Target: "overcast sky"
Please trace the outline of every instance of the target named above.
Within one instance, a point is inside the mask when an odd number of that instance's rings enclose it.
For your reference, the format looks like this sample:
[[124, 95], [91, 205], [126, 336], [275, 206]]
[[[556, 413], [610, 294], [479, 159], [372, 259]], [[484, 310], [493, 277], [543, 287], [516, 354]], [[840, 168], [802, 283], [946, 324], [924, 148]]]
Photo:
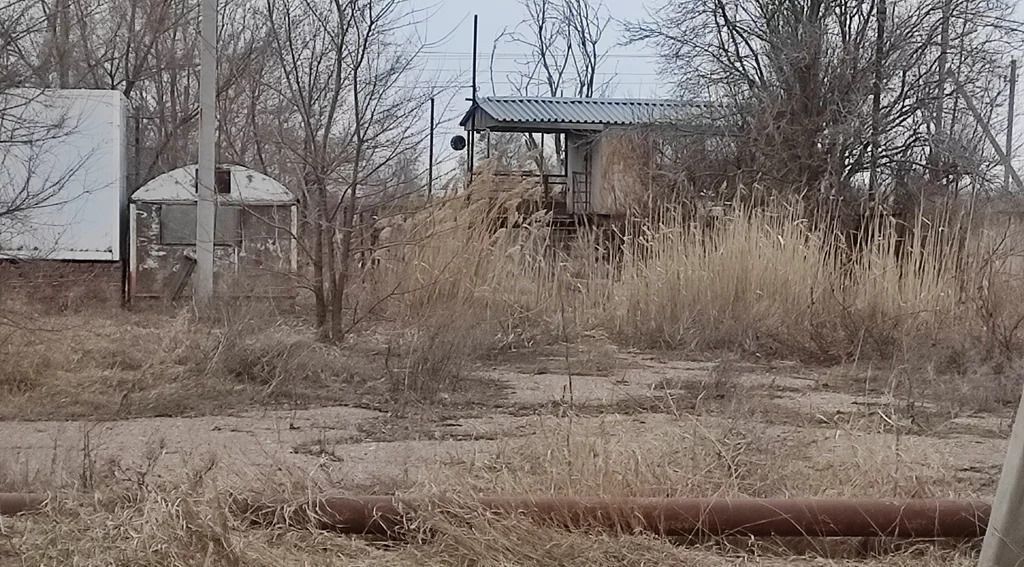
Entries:
[[[490, 94], [490, 54], [495, 41], [504, 29], [512, 29], [527, 16], [519, 0], [495, 0], [486, 4], [477, 0], [414, 0], [414, 5], [430, 15], [422, 24], [427, 40], [440, 42], [439, 46], [431, 48], [426, 56], [427, 62], [435, 69], [462, 71], [468, 76], [471, 60], [473, 14], [479, 14], [479, 41], [480, 63], [479, 76], [482, 94]], [[609, 51], [609, 56], [600, 70], [602, 79], [613, 79], [616, 96], [650, 97], [667, 95], [666, 85], [658, 80], [655, 54], [646, 46], [617, 46], [623, 40], [621, 25], [613, 21], [606, 32], [605, 46]], [[505, 75], [515, 67], [515, 61], [523, 61], [524, 46], [504, 42], [498, 45], [494, 69], [496, 94], [511, 94]], [[615, 20], [639, 19], [645, 15], [644, 2], [636, 0], [608, 0], [603, 6]]]

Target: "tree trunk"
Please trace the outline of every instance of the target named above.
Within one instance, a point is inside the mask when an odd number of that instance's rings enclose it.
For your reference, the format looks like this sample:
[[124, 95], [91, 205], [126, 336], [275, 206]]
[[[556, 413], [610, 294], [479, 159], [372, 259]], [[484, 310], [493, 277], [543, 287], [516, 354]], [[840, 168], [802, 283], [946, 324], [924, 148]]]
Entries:
[[312, 260], [313, 268], [313, 280], [312, 285], [315, 302], [316, 322], [318, 329], [324, 329], [327, 323], [327, 299], [325, 286], [323, 225], [326, 221], [326, 197], [324, 188], [319, 184], [307, 166], [306, 176], [306, 187], [313, 187], [316, 198], [315, 206], [310, 206], [306, 217], [312, 220], [312, 227], [314, 231], [314, 252]]
[[326, 183], [322, 177], [318, 176], [317, 182], [318, 202], [318, 214], [317, 237], [319, 248], [318, 254], [321, 264], [320, 275], [316, 284], [321, 291], [324, 300], [322, 305], [318, 305], [318, 321], [323, 338], [332, 338], [332, 324], [330, 315], [329, 306], [333, 300], [334, 288], [331, 278], [335, 270], [334, 259], [334, 237], [333, 224], [330, 220]]
[[332, 335], [335, 341], [339, 342], [344, 339], [346, 332], [343, 321], [343, 309], [351, 265], [352, 236], [354, 229], [356, 202], [355, 188], [354, 184], [347, 197], [348, 202], [343, 211], [342, 230], [338, 264], [334, 285], [335, 292], [333, 297], [334, 301], [332, 305]]

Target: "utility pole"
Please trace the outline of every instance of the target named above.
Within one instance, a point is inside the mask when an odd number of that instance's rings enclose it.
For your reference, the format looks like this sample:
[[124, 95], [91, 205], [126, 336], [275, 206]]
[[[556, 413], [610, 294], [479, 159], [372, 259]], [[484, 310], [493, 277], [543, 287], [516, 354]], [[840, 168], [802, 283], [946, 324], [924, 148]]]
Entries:
[[428, 201], [432, 196], [432, 191], [434, 175], [433, 173], [434, 159], [434, 147], [435, 125], [435, 98], [431, 96], [430, 103], [430, 114], [429, 137], [428, 177], [427, 192]]
[[928, 162], [928, 177], [933, 181], [939, 181], [942, 176], [942, 166], [944, 158], [942, 154], [945, 142], [945, 134], [944, 121], [948, 54], [949, 42], [949, 22], [951, 14], [951, 0], [943, 0], [940, 30], [940, 52], [938, 60], [938, 67], [937, 102], [935, 112], [935, 132], [931, 144]]
[[196, 229], [196, 278], [194, 282], [194, 298], [196, 303], [205, 306], [212, 300], [214, 283], [214, 232], [216, 209], [215, 180], [215, 154], [216, 122], [215, 109], [217, 69], [217, 0], [202, 0], [200, 19], [199, 138], [198, 153]]
[[887, 16], [886, 0], [877, 0], [876, 15], [876, 39], [874, 63], [874, 75], [872, 89], [872, 118], [870, 138], [870, 153], [868, 202], [869, 206], [876, 205], [875, 201], [878, 193], [878, 180], [879, 174], [878, 169], [881, 128], [881, 95], [883, 74], [882, 69], [884, 54], [885, 31]]
[[470, 122], [470, 129], [468, 133], [467, 154], [467, 161], [468, 181], [471, 183], [473, 179], [475, 156], [475, 123], [477, 88], [477, 70], [478, 36], [478, 15], [474, 15], [473, 25], [472, 62], [472, 75], [471, 98], [473, 109]]
[[1009, 191], [1011, 174], [1013, 143], [1013, 128], [1015, 116], [1015, 91], [1017, 76], [1017, 62], [1015, 58], [1011, 62], [1009, 82], [1009, 91], [1008, 108], [1005, 152], [1006, 156], [1004, 164], [1004, 191]]

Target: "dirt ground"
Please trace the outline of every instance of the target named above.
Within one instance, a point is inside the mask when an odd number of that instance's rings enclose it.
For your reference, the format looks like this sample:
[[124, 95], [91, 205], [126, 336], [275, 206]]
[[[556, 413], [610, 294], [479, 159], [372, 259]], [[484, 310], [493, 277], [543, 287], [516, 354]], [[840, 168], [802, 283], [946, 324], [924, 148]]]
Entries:
[[[115, 464], [128, 470], [156, 459], [154, 475], [172, 475], [185, 467], [212, 462], [224, 478], [243, 482], [269, 468], [286, 469], [317, 477], [342, 491], [406, 484], [441, 461], [493, 454], [503, 442], [540, 437], [571, 422], [584, 439], [594, 428], [608, 429], [641, 447], [667, 431], [701, 427], [720, 429], [737, 424], [771, 434], [777, 441], [812, 440], [823, 447], [818, 464], [836, 466], [868, 448], [887, 447], [908, 466], [936, 467], [947, 473], [961, 473], [968, 483], [945, 488], [952, 494], [987, 496], [999, 471], [1012, 416], [1008, 413], [952, 416], [926, 430], [904, 413], [908, 402], [877, 394], [860, 395], [822, 386], [827, 377], [804, 368], [661, 360], [651, 355], [620, 356], [621, 367], [607, 376], [569, 376], [563, 373], [528, 373], [515, 368], [495, 368], [489, 375], [508, 386], [493, 415], [432, 416], [428, 410], [409, 417], [354, 407], [332, 407], [285, 411], [256, 410], [221, 416], [140, 418], [118, 421], [0, 421], [0, 456], [7, 470], [16, 470], [27, 485], [56, 471], [68, 475], [80, 474], [83, 456], [95, 463]], [[916, 401], [916, 412], [926, 413], [928, 401]]]
[[[752, 496], [969, 497], [992, 498], [1012, 418], [1009, 411], [941, 415], [940, 405], [926, 400], [909, 400], [865, 388], [858, 392], [841, 373], [786, 364], [767, 366], [734, 362], [688, 362], [647, 353], [618, 354], [617, 367], [601, 376], [568, 375], [556, 360], [498, 365], [486, 372], [502, 385], [487, 403], [494, 411], [434, 412], [428, 407], [412, 413], [391, 413], [356, 407], [331, 407], [285, 411], [254, 410], [219, 416], [142, 418], [117, 421], [0, 421], [0, 490], [25, 490], [57, 484], [85, 489], [103, 475], [171, 481], [195, 469], [208, 469], [218, 483], [243, 489], [279, 478], [302, 479], [317, 490], [353, 494], [461, 490], [489, 493], [556, 493], [590, 495], [709, 496], [722, 494]], [[725, 563], [758, 562], [754, 556], [742, 555]]]

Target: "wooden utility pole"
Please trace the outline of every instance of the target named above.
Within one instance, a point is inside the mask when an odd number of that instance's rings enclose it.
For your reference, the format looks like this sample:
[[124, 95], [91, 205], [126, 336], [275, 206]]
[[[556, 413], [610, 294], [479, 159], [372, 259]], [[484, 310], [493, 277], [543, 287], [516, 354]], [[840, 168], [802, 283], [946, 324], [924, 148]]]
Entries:
[[984, 539], [979, 563], [980, 567], [1006, 567], [1024, 564], [1024, 397], [1022, 397], [1016, 416]]
[[1009, 82], [1009, 92], [1005, 151], [1006, 157], [1004, 163], [1004, 191], [1009, 191], [1012, 165], [1013, 137], [1013, 128], [1015, 116], [1015, 89], [1017, 77], [1017, 62], [1014, 58], [1011, 62]]
[[928, 167], [928, 177], [933, 181], [938, 181], [942, 176], [942, 166], [944, 158], [942, 154], [945, 141], [945, 127], [944, 120], [949, 41], [949, 22], [951, 14], [951, 0], [943, 0], [940, 30], [940, 52], [938, 60], [938, 69], [937, 98], [935, 112], [935, 131], [931, 143]]
[[216, 122], [215, 109], [217, 70], [217, 0], [202, 0], [200, 19], [199, 140], [198, 149], [196, 232], [196, 277], [194, 281], [194, 299], [201, 305], [209, 304], [213, 297], [214, 275], [214, 233], [216, 209], [215, 178], [215, 154]]
[[883, 74], [882, 70], [884, 55], [885, 30], [887, 15], [886, 0], [878, 0], [876, 14], [876, 36], [872, 104], [872, 120], [870, 138], [870, 155], [868, 201], [869, 205], [874, 205], [877, 198], [878, 184], [878, 168], [881, 125], [881, 95]]

